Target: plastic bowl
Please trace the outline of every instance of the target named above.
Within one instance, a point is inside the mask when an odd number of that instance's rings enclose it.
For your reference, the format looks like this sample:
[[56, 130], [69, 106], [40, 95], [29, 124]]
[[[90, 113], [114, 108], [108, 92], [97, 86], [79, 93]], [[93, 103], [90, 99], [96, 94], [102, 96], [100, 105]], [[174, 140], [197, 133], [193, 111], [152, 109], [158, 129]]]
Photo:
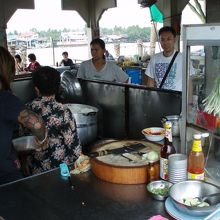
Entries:
[[165, 129], [160, 127], [149, 127], [151, 128], [146, 128], [142, 130], [142, 134], [144, 135], [147, 140], [156, 142], [159, 141], [163, 140], [165, 135]]
[[186, 180], [188, 181], [184, 181], [174, 184], [171, 188], [170, 186], [169, 195], [170, 197], [172, 202], [178, 211], [189, 214], [190, 215], [200, 216], [207, 215], [211, 213], [216, 210], [219, 206], [220, 200], [220, 196], [210, 197], [210, 201], [206, 201], [210, 204], [210, 206], [200, 207], [193, 206], [189, 206], [183, 203], [183, 199], [191, 198], [200, 197], [200, 198], [213, 193], [217, 193], [220, 192], [220, 188], [217, 186], [210, 183], [198, 180]]
[[35, 137], [33, 136], [23, 136], [12, 140], [14, 147], [16, 151], [23, 151], [34, 150], [36, 148], [35, 141]]
[[169, 196], [169, 189], [172, 185], [173, 184], [167, 181], [161, 180], [156, 180], [158, 181], [154, 181], [150, 182], [147, 186], [147, 189], [150, 194], [154, 199], [163, 201], [164, 200]]

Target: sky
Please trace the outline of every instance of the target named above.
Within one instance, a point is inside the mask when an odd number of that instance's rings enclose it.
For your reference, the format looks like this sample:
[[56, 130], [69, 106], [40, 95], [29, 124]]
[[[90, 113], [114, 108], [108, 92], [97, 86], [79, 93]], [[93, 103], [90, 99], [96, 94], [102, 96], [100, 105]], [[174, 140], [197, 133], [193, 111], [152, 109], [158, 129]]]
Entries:
[[[57, 29], [62, 30], [63, 28], [74, 29], [83, 29], [86, 25], [84, 21], [76, 11], [61, 10], [61, 0], [35, 0], [35, 9], [18, 9], [7, 23], [7, 30], [8, 32], [16, 30], [19, 32], [23, 32], [28, 31], [32, 28], [39, 30]], [[141, 27], [151, 27], [149, 8], [141, 8], [137, 0], [117, 0], [117, 8], [113, 8], [109, 9], [103, 14], [99, 24], [100, 27], [112, 28], [116, 26], [126, 27], [134, 25], [138, 25]], [[187, 21], [187, 18], [193, 17], [188, 14], [191, 11], [189, 9], [186, 17], [182, 18], [183, 22], [187, 24], [192, 22], [197, 23], [198, 18], [190, 19], [192, 21]]]
[[[50, 28], [55, 29], [71, 28], [72, 29], [85, 28], [85, 22], [76, 11], [61, 10], [61, 0], [35, 0], [35, 10], [31, 9], [18, 9], [8, 22], [7, 27], [8, 31], [17, 30], [22, 31], [26, 31], [34, 27], [40, 30], [46, 30]], [[148, 8], [141, 8], [139, 4], [137, 4], [137, 0], [117, 0], [117, 8], [109, 9], [104, 13], [100, 22], [100, 27], [106, 27], [113, 28], [115, 25], [125, 27], [138, 24], [142, 27], [150, 25], [150, 16]], [[50, 9], [50, 13], [48, 13], [48, 8]], [[136, 14], [139, 16], [132, 16]], [[126, 3], [129, 1], [129, 4]]]

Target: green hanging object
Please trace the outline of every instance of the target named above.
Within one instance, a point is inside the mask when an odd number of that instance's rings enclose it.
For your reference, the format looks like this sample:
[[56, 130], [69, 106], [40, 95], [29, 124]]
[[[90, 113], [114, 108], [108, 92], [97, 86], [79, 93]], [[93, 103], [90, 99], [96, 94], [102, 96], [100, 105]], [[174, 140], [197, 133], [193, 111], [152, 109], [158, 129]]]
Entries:
[[156, 22], [163, 23], [163, 15], [154, 3], [150, 8], [150, 12], [152, 21]]

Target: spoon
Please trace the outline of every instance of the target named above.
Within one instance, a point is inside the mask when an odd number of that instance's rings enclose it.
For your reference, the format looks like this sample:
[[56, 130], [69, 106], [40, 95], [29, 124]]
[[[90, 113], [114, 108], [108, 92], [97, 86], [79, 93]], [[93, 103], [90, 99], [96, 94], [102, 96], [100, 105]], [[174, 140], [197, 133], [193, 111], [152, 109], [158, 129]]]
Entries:
[[199, 201], [201, 203], [205, 201], [211, 197], [220, 196], [220, 192], [216, 193], [215, 193], [207, 195], [203, 197], [196, 197]]

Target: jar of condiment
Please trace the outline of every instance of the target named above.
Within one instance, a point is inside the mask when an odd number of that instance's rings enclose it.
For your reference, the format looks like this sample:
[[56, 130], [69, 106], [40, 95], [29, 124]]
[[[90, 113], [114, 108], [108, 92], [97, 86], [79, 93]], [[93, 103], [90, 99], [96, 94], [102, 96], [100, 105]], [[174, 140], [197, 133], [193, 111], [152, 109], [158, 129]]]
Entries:
[[159, 161], [149, 161], [148, 170], [148, 176], [147, 174], [148, 178], [148, 182], [155, 181], [155, 180], [159, 180], [160, 176], [159, 170], [160, 168]]

